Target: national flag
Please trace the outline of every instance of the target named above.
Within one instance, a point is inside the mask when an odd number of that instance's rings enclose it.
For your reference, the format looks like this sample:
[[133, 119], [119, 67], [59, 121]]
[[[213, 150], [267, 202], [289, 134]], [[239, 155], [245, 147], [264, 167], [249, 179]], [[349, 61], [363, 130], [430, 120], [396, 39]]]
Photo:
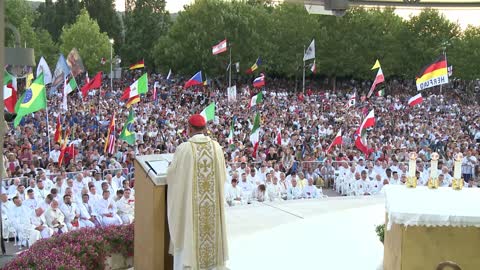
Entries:
[[372, 95], [374, 90], [377, 85], [385, 81], [384, 79], [384, 75], [382, 70], [380, 66], [378, 69], [378, 71], [376, 77], [373, 83], [367, 96], [368, 99], [371, 95]]
[[254, 147], [252, 156], [255, 158], [256, 158], [256, 154], [258, 149], [260, 137], [259, 133], [260, 127], [260, 115], [258, 112], [255, 117], [253, 126], [252, 131], [250, 136], [250, 140], [253, 146]]
[[228, 137], [228, 145], [233, 148], [234, 147], [235, 147], [233, 138], [234, 136], [234, 123], [235, 119], [233, 118], [231, 122], [230, 131]]
[[449, 66], [448, 67], [448, 75], [450, 78], [453, 74], [453, 66], [451, 65]]
[[30, 87], [32, 82], [34, 78], [33, 73], [31, 72], [29, 72], [26, 77], [26, 88], [29, 88]]
[[377, 59], [375, 62], [375, 63], [371, 69], [372, 70], [376, 69], [381, 68], [379, 60]]
[[100, 65], [105, 65], [106, 63], [106, 59], [103, 57], [102, 56], [100, 63], [102, 64]]
[[260, 88], [265, 86], [265, 78], [264, 74], [261, 74], [261, 76], [254, 79], [253, 84], [254, 87], [256, 88]]
[[140, 94], [144, 94], [147, 93], [148, 89], [148, 78], [147, 73], [145, 73], [138, 79], [135, 82], [125, 89], [123, 94], [120, 99], [121, 100], [127, 100], [127, 108], [128, 108], [133, 104], [138, 103], [140, 100]]
[[167, 76], [166, 79], [167, 80], [169, 80], [170, 79], [172, 74], [172, 70], [170, 68]]
[[[62, 144], [58, 161], [59, 166], [61, 166], [62, 165], [64, 160], [65, 160], [65, 155], [68, 151], [68, 147], [69, 149], [70, 147], [71, 146], [67, 147], [68, 141], [68, 137], [70, 132], [70, 128], [67, 128], [66, 132], [65, 133], [65, 138], [62, 143]], [[73, 145], [73, 142], [69, 144]]]
[[281, 129], [278, 129], [277, 131], [276, 140], [276, 144], [278, 145], [282, 145], [282, 142]]
[[382, 89], [378, 91], [377, 90], [376, 95], [377, 97], [381, 97], [385, 95], [385, 89]]
[[213, 102], [207, 106], [200, 114], [201, 115], [205, 118], [206, 122], [211, 121], [213, 121], [215, 118], [216, 105], [215, 102]]
[[[60, 119], [60, 115], [58, 115], [57, 118], [56, 127], [54, 137], [54, 142], [59, 143], [61, 142], [62, 138], [61, 139], [62, 128]], [[66, 137], [65, 139], [67, 139]]]
[[45, 85], [52, 83], [52, 74], [50, 69], [46, 61], [43, 56], [42, 56], [37, 66], [36, 74], [37, 78], [42, 72], [44, 75], [44, 81]]
[[156, 101], [158, 97], [157, 90], [159, 87], [159, 82], [157, 81], [154, 82], [153, 93], [153, 97], [152, 95], [153, 101]]
[[448, 76], [447, 61], [445, 55], [441, 55], [432, 63], [423, 68], [417, 76], [416, 83], [418, 92], [424, 89], [448, 83]]
[[17, 102], [15, 109], [17, 115], [14, 121], [14, 127], [18, 126], [18, 125], [23, 117], [24, 116], [42, 109], [45, 109], [47, 105], [46, 88], [45, 90], [44, 79], [43, 73], [39, 75], [32, 84], [29, 89], [28, 88]]
[[92, 80], [89, 80], [88, 75], [87, 73], [87, 77], [88, 83], [81, 87], [81, 90], [83, 98], [86, 98], [87, 95], [90, 90], [94, 89], [98, 89], [101, 87], [102, 83], [102, 71], [99, 71]]
[[315, 40], [313, 39], [311, 43], [307, 49], [306, 50], [304, 55], [303, 60], [304, 61], [312, 59], [316, 58], [315, 57]]
[[203, 80], [201, 71], [199, 71], [186, 82], [184, 86], [184, 89], [186, 89], [192, 86], [198, 85], [202, 85], [203, 84]]
[[327, 147], [326, 153], [328, 154], [332, 148], [333, 147], [337, 145], [341, 145], [343, 143], [342, 136], [342, 132], [343, 131], [339, 130], [336, 136], [328, 148]]
[[263, 93], [261, 90], [260, 92], [252, 97], [249, 104], [249, 108], [250, 108], [261, 103], [262, 103], [263, 99]]
[[366, 129], [374, 126], [375, 122], [374, 110], [371, 110], [363, 121], [360, 126], [355, 133], [354, 136], [356, 136], [355, 141], [355, 146], [360, 150], [367, 156], [373, 151], [371, 148], [368, 148], [366, 138]]
[[130, 109], [129, 115], [127, 121], [124, 126], [120, 135], [120, 139], [124, 140], [125, 141], [130, 145], [134, 145], [135, 143], [135, 137], [134, 124], [135, 118], [133, 109]]
[[4, 74], [4, 88], [3, 97], [5, 108], [8, 112], [13, 113], [15, 112], [15, 105], [17, 102], [17, 79], [5, 71]]
[[129, 67], [129, 70], [139, 69], [140, 68], [144, 68], [145, 64], [144, 66], [144, 60], [140, 60], [140, 61], [134, 64]]
[[347, 104], [347, 108], [349, 108], [355, 106], [356, 102], [356, 92], [354, 92], [353, 95], [351, 95]]
[[415, 95], [415, 96], [410, 98], [408, 101], [408, 105], [412, 107], [423, 102], [423, 98], [420, 92], [419, 94]]
[[315, 59], [310, 69], [313, 74], [317, 73], [316, 72], [316, 66]]
[[215, 55], [219, 54], [223, 52], [227, 51], [227, 40], [225, 39], [216, 45], [212, 47], [212, 54]]
[[[105, 142], [104, 151], [105, 153], [110, 153], [111, 146], [112, 142], [114, 145], [115, 141], [115, 135], [114, 137], [115, 128], [115, 111], [112, 116], [111, 120], [108, 127], [106, 140]], [[113, 135], [113, 140], [111, 136], [111, 135]], [[108, 149], [108, 152], [107, 151]]]
[[67, 75], [71, 73], [70, 69], [63, 55], [64, 54], [60, 54], [58, 61], [57, 61], [55, 70], [53, 75], [53, 79], [52, 83], [51, 88], [56, 89], [59, 85], [63, 84], [65, 79]]
[[78, 88], [78, 86], [74, 77], [72, 76], [66, 80], [65, 81], [65, 88], [64, 93], [69, 94]]
[[259, 56], [256, 60], [256, 62], [245, 72], [248, 74], [252, 74], [262, 63], [262, 61], [260, 57]]

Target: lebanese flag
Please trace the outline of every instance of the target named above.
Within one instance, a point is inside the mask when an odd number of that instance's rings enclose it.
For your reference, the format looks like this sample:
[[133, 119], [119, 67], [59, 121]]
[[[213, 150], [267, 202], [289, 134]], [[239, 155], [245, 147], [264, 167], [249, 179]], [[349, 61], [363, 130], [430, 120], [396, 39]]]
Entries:
[[278, 129], [276, 139], [276, 144], [278, 145], [282, 145], [282, 142], [281, 131], [282, 130]]
[[61, 140], [61, 136], [62, 128], [60, 118], [60, 114], [57, 118], [56, 128], [54, 136], [54, 142], [59, 143]]
[[317, 73], [316, 72], [316, 66], [315, 59], [310, 69], [313, 74]]
[[340, 129], [339, 131], [334, 139], [328, 148], [327, 147], [326, 153], [328, 154], [330, 152], [331, 148], [337, 145], [341, 145], [343, 143], [342, 136], [342, 132]]
[[227, 51], [227, 40], [225, 39], [216, 45], [212, 47], [212, 54], [215, 55], [219, 54], [223, 52]]
[[5, 108], [8, 112], [13, 113], [15, 113], [15, 106], [17, 102], [17, 79], [5, 71], [4, 74], [4, 92], [3, 97]]
[[368, 98], [372, 95], [374, 90], [377, 85], [385, 81], [383, 72], [382, 71], [381, 66], [378, 70], [376, 77], [373, 83], [367, 96]]
[[97, 89], [101, 87], [102, 83], [102, 71], [98, 72], [92, 80], [89, 80], [88, 75], [87, 76], [87, 84], [86, 84], [81, 88], [82, 96], [85, 99], [89, 91], [93, 89]]
[[412, 97], [408, 100], [408, 105], [412, 107], [423, 102], [423, 98], [421, 94], [421, 93], [417, 94], [416, 96]]

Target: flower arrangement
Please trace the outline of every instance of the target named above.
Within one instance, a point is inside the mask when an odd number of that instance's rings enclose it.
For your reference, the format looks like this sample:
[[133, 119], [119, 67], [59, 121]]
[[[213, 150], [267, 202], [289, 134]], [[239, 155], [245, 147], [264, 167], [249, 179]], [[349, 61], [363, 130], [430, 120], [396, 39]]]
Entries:
[[38, 241], [29, 249], [22, 253], [6, 265], [3, 269], [7, 270], [20, 269], [45, 270], [84, 270], [105, 269], [105, 258], [114, 253], [119, 253], [126, 257], [133, 256], [134, 240], [134, 224], [123, 226], [113, 226], [102, 228], [85, 228], [54, 236], [48, 239], [43, 239]]
[[380, 224], [382, 225], [377, 225], [375, 229], [376, 233], [379, 238], [379, 239], [383, 244], [384, 242], [384, 236], [385, 228], [385, 224]]

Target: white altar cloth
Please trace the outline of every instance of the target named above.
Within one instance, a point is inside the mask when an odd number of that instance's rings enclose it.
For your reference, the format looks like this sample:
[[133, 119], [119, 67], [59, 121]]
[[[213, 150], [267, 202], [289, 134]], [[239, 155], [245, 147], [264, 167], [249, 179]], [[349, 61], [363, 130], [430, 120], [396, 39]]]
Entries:
[[388, 185], [384, 187], [386, 211], [388, 216], [388, 220], [387, 229], [390, 229], [392, 224], [398, 224], [406, 226], [445, 226], [460, 227], [471, 226], [480, 227], [480, 212], [479, 208], [480, 202], [480, 189], [474, 188], [465, 188], [459, 191], [454, 190], [448, 187], [433, 189], [429, 189], [424, 186], [413, 188], [408, 188], [402, 185]]

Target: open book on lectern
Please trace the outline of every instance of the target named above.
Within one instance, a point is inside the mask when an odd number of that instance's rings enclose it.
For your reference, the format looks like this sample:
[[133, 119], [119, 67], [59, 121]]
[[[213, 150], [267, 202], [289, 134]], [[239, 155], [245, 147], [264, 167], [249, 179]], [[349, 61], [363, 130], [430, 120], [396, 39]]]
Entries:
[[162, 154], [158, 155], [153, 155], [137, 156], [136, 158], [143, 168], [154, 182], [158, 185], [165, 184], [169, 165], [170, 165], [173, 159], [173, 154]]

